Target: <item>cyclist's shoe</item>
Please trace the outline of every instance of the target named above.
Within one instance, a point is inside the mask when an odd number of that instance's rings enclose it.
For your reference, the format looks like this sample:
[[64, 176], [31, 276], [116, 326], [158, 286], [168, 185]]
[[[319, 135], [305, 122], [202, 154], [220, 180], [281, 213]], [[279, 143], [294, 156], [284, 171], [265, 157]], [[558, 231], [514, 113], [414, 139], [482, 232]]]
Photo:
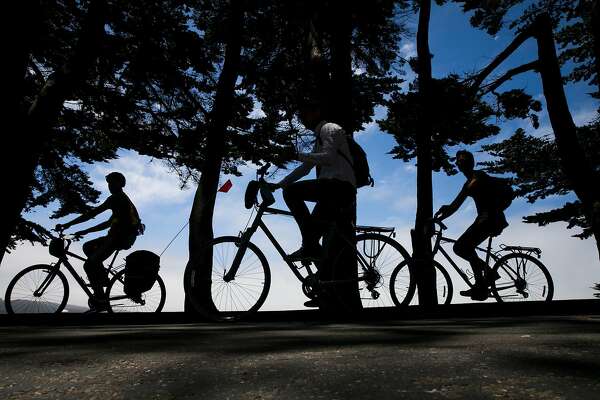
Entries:
[[305, 307], [312, 308], [318, 308], [320, 305], [319, 300], [315, 298], [316, 299], [311, 299], [305, 302], [304, 305]]
[[469, 297], [473, 300], [479, 301], [483, 301], [487, 299], [488, 297], [488, 290], [486, 286], [476, 284], [476, 285], [469, 289], [468, 290], [460, 291], [461, 296]]
[[483, 288], [483, 289], [475, 291], [471, 296], [471, 299], [477, 301], [484, 301], [488, 299], [488, 293], [487, 288]]
[[321, 246], [308, 248], [303, 246], [300, 249], [288, 255], [287, 259], [292, 262], [303, 261], [318, 261], [322, 259], [322, 251]]
[[86, 313], [98, 313], [109, 310], [109, 303], [108, 298], [100, 298], [94, 297], [89, 299], [88, 304], [90, 308]]

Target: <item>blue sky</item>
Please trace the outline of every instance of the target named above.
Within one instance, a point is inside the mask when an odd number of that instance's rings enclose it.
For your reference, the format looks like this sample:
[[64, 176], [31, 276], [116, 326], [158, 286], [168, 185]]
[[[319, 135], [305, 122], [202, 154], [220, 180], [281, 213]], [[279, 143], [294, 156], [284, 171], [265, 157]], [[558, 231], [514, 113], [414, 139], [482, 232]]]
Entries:
[[[133, 249], [148, 249], [159, 253], [188, 220], [194, 188], [180, 190], [177, 179], [162, 162], [128, 152], [120, 152], [120, 158], [109, 163], [87, 166], [96, 186], [103, 194], [102, 200], [108, 195], [103, 177], [108, 171], [117, 170], [123, 172], [129, 181], [126, 190], [137, 205], [147, 229], [146, 234], [138, 239]], [[593, 282], [600, 282], [600, 266], [593, 242], [572, 238], [563, 224], [555, 224], [542, 228], [521, 223], [522, 216], [562, 204], [565, 199], [549, 198], [532, 206], [519, 198], [507, 211], [510, 226], [499, 239], [499, 243], [530, 245], [543, 248], [542, 261], [548, 266], [555, 281], [555, 298], [590, 298], [593, 292], [590, 288]], [[400, 243], [410, 250], [409, 230], [414, 221], [416, 198], [416, 172], [414, 164], [392, 159], [388, 153], [395, 144], [393, 137], [380, 131], [375, 124], [369, 124], [356, 138], [367, 152], [376, 186], [359, 190], [357, 223], [365, 225], [394, 226]], [[434, 77], [441, 77], [451, 73], [462, 73], [480, 69], [510, 42], [512, 35], [504, 30], [494, 37], [470, 27], [468, 19], [453, 3], [443, 7], [433, 6], [430, 39]], [[243, 193], [247, 182], [254, 177], [254, 166], [246, 166], [242, 177], [222, 177], [223, 182], [231, 178], [234, 185], [230, 193], [218, 195], [214, 224], [216, 235], [235, 235], [244, 228], [250, 214], [243, 206]], [[262, 235], [256, 235], [253, 240], [265, 251], [273, 274], [271, 292], [263, 309], [300, 309], [304, 300], [299, 284]], [[176, 311], [183, 308], [182, 274], [187, 258], [187, 230], [184, 231], [163, 256], [161, 273], [167, 284], [167, 310]], [[0, 270], [0, 293], [4, 293], [7, 281], [26, 265], [52, 261], [45, 247], [24, 244], [7, 257]], [[566, 90], [570, 106], [575, 122], [582, 125], [595, 117], [598, 104], [586, 94], [593, 89], [585, 84], [568, 84]], [[434, 208], [450, 202], [465, 180], [460, 176], [448, 177], [440, 173], [434, 175]], [[268, 217], [267, 222], [287, 250], [294, 251], [299, 245], [299, 232], [290, 219]], [[540, 129], [534, 130], [528, 121], [515, 121], [503, 124], [501, 135], [488, 140], [496, 141], [511, 135], [518, 126], [535, 135], [551, 134], [547, 116], [542, 112]], [[473, 204], [469, 201], [449, 222], [449, 236], [458, 236], [475, 217]], [[522, 87], [544, 103], [539, 77], [532, 72], [516, 78], [504, 87]], [[530, 40], [504, 64], [498, 73], [536, 58], [536, 45]], [[399, 44], [403, 57], [415, 56], [414, 34]], [[48, 220], [48, 210], [36, 210], [31, 217], [51, 228], [57, 221]], [[72, 285], [70, 303], [86, 304], [80, 289]], [[417, 16], [408, 21], [415, 32]], [[377, 116], [385, 116], [385, 109], [378, 108]], [[274, 179], [281, 178], [286, 171], [279, 171]], [[281, 196], [277, 194], [278, 206], [283, 207]], [[455, 278], [456, 290], [463, 289]], [[477, 151], [482, 144], [477, 144], [470, 149]], [[455, 302], [464, 301], [455, 294]], [[406, 78], [411, 80], [412, 74], [408, 73]], [[97, 218], [108, 218], [108, 214]]]

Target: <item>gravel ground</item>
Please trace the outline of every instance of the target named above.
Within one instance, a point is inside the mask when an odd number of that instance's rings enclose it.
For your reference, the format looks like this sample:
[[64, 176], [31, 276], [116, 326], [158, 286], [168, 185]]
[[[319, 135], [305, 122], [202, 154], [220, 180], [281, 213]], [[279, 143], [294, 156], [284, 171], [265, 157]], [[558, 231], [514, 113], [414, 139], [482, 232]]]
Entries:
[[562, 317], [410, 321], [378, 321], [360, 324], [286, 323], [205, 324], [49, 327], [0, 327], [0, 399], [322, 399], [364, 398], [369, 399], [600, 399], [600, 316]]

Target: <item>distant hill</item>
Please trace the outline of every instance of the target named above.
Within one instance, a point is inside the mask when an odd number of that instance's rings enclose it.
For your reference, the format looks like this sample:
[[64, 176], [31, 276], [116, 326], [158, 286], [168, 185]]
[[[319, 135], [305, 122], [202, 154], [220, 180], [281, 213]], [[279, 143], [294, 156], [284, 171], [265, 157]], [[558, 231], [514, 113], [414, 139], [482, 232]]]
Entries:
[[[67, 305], [63, 311], [63, 312], [76, 313], [82, 313], [88, 310], [88, 307], [67, 304]], [[6, 310], [3, 299], [0, 299], [0, 314], [6, 314]], [[26, 300], [19, 300], [18, 302], [24, 304], [29, 302]]]

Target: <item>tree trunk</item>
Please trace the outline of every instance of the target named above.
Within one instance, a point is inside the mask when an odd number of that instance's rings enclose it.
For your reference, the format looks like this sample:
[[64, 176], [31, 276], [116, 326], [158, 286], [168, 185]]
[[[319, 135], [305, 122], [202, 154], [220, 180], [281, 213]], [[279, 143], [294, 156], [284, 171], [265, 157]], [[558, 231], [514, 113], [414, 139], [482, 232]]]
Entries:
[[[5, 214], [0, 225], [0, 257], [3, 257], [9, 242], [31, 190], [34, 179], [34, 173], [48, 133], [57, 120], [64, 102], [86, 78], [91, 67], [98, 55], [98, 47], [104, 35], [104, 28], [106, 17], [106, 5], [104, 0], [97, 0], [90, 3], [87, 16], [82, 24], [82, 31], [71, 58], [63, 67], [50, 76], [33, 103], [23, 117], [22, 122], [23, 127], [18, 134], [11, 134], [9, 139], [11, 156], [2, 161], [0, 175], [4, 185], [9, 189], [4, 191], [4, 205]], [[21, 60], [28, 59], [29, 55], [21, 54]], [[8, 166], [3, 163], [11, 160]]]
[[[352, 8], [342, 0], [336, 0], [330, 12], [336, 16], [332, 18], [333, 24], [331, 54], [331, 105], [332, 119], [344, 128], [347, 135], [352, 136], [356, 125], [353, 115], [352, 92], [353, 78], [351, 49], [352, 29]], [[349, 246], [346, 239], [355, 244], [356, 204], [356, 197], [354, 197], [348, 209], [338, 218], [336, 235], [324, 238], [323, 242], [328, 251], [329, 261], [335, 263], [332, 279], [351, 281], [347, 284], [338, 286], [336, 296], [341, 304], [334, 304], [334, 312], [354, 312], [362, 308], [358, 282], [358, 272], [357, 261], [354, 248]]]
[[[201, 177], [196, 191], [190, 216], [189, 233], [189, 258], [186, 268], [194, 268], [197, 272], [197, 280], [194, 284], [194, 293], [186, 293], [186, 311], [191, 311], [189, 300], [187, 296], [192, 296], [208, 313], [214, 310], [211, 291], [212, 249], [208, 245], [214, 239], [213, 230], [213, 216], [221, 168], [224, 155], [226, 129], [232, 114], [233, 104], [235, 96], [235, 85], [239, 75], [241, 54], [242, 16], [242, 2], [238, 0], [230, 0], [230, 8], [229, 25], [224, 62], [217, 86], [213, 107], [209, 116], [209, 125], [205, 150], [206, 158], [201, 170]], [[203, 130], [198, 129], [197, 135], [205, 134]]]
[[350, 136], [356, 128], [356, 124], [353, 117], [352, 92], [353, 75], [352, 68], [351, 42], [352, 36], [352, 7], [342, 0], [336, 0], [333, 5], [331, 13], [335, 13], [335, 18], [331, 17], [333, 24], [331, 55], [332, 56], [331, 69], [332, 118], [336, 122], [344, 128]]
[[[7, 47], [6, 51], [5, 64], [6, 71], [3, 75], [4, 79], [2, 87], [5, 88], [6, 107], [3, 111], [3, 120], [7, 122], [5, 128], [9, 126], [13, 128], [23, 126], [25, 119], [25, 108], [23, 99], [26, 74], [35, 33], [35, 27], [40, 24], [38, 17], [40, 6], [38, 1], [27, 1], [22, 3], [18, 1], [13, 10], [14, 14], [10, 17], [17, 22], [15, 26], [17, 30], [14, 35], [22, 40], [6, 40]], [[4, 178], [9, 171], [13, 174], [13, 159], [15, 150], [24, 148], [24, 144], [22, 136], [6, 130], [4, 134], [5, 141], [0, 162], [0, 170]], [[15, 212], [11, 213], [3, 218], [0, 227], [2, 234], [0, 256], [1, 263], [11, 236], [19, 218], [20, 212], [16, 213], [16, 207], [10, 203], [6, 210], [15, 209]], [[12, 189], [14, 182], [8, 181]]]
[[591, 19], [591, 24], [590, 28], [592, 29], [593, 37], [593, 45], [595, 62], [596, 72], [596, 79], [597, 85], [599, 89], [598, 92], [600, 96], [600, 27], [600, 0], [595, 0], [592, 2]]
[[432, 261], [432, 250], [429, 232], [431, 223], [433, 203], [432, 194], [432, 147], [431, 143], [432, 129], [430, 113], [436, 111], [431, 109], [430, 102], [432, 77], [431, 56], [429, 46], [429, 27], [431, 8], [431, 0], [420, 0], [420, 7], [417, 37], [418, 71], [418, 78], [420, 105], [419, 125], [416, 142], [417, 146], [417, 209], [414, 230], [410, 232], [412, 237], [414, 268], [419, 296], [419, 304], [426, 307], [437, 304], [437, 298], [435, 280], [435, 272]]
[[328, 108], [330, 100], [326, 95], [329, 91], [330, 82], [328, 65], [324, 59], [322, 46], [319, 32], [317, 30], [317, 20], [318, 14], [316, 10], [308, 8], [306, 18], [306, 36], [304, 61], [305, 73], [304, 81], [302, 86], [303, 90], [303, 96], [316, 98], [321, 104], [322, 108]]
[[538, 53], [543, 90], [547, 105], [548, 113], [561, 159], [561, 164], [564, 172], [568, 178], [576, 195], [582, 203], [595, 238], [599, 254], [600, 256], [600, 191], [598, 175], [591, 167], [579, 142], [576, 134], [577, 130], [569, 109], [564, 90], [561, 73], [556, 51], [551, 21], [547, 15], [542, 15], [536, 22], [536, 36], [538, 43]]

